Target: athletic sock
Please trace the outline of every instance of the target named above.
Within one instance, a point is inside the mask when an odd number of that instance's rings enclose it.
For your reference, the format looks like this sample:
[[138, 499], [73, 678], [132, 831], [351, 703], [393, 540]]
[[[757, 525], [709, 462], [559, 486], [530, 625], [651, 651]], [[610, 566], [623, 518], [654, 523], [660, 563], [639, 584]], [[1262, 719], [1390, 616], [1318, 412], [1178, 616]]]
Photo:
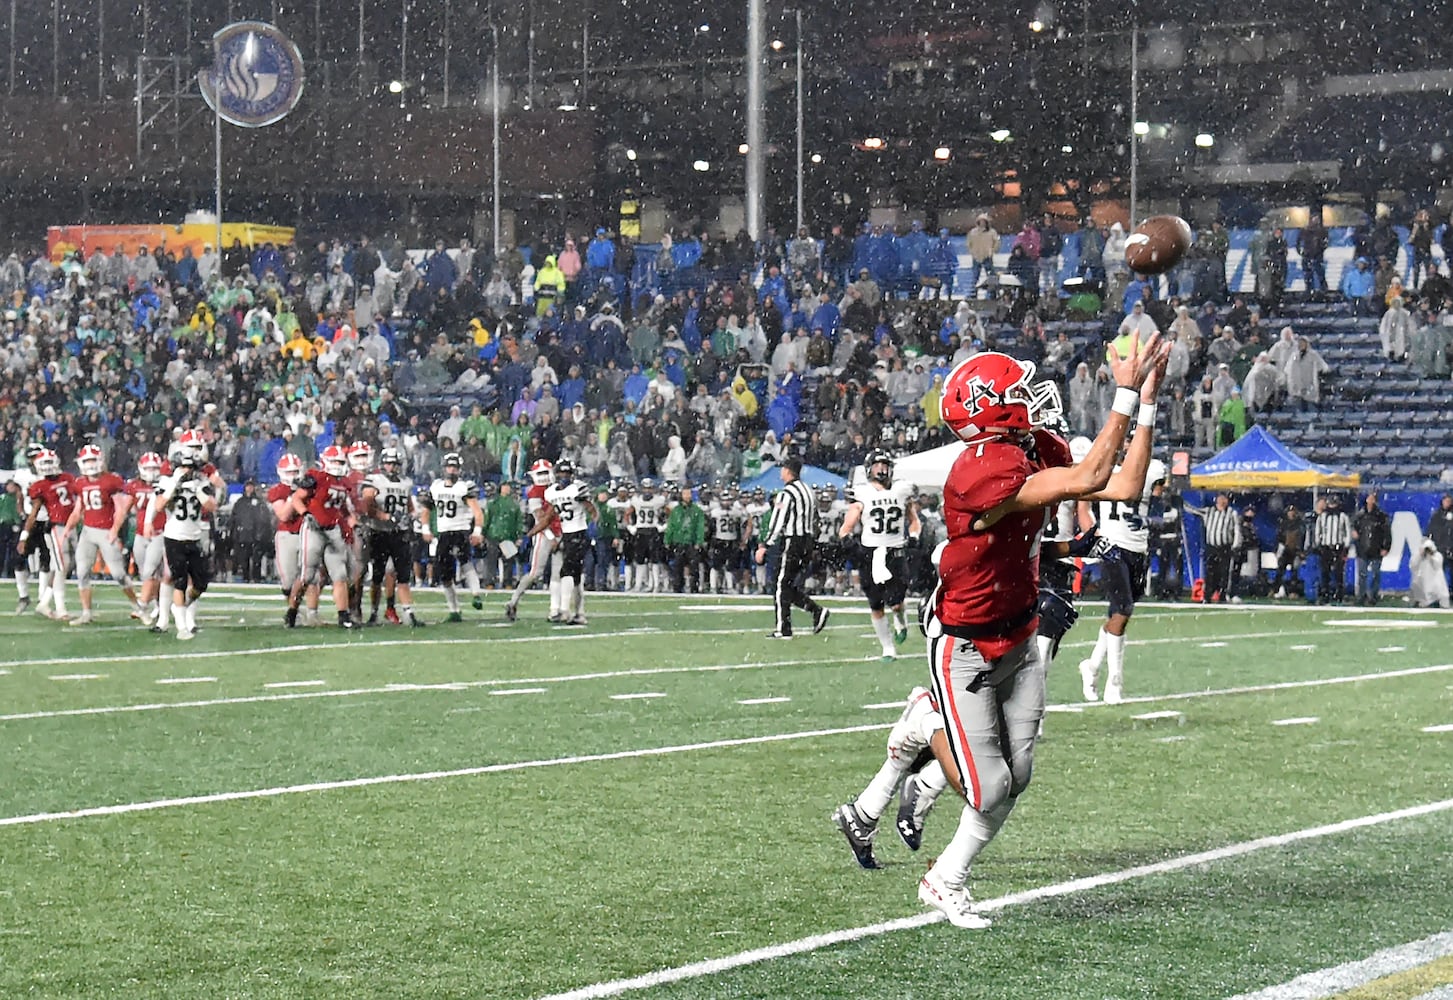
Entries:
[[15, 577], [18, 599], [22, 601], [29, 599], [30, 593], [28, 569], [23, 569], [17, 568], [15, 572]]
[[966, 882], [972, 863], [998, 832], [1012, 810], [1015, 800], [1011, 797], [991, 812], [981, 812], [966, 804], [963, 809], [958, 827], [950, 841], [941, 852], [934, 867], [951, 888], [962, 888]]
[[160, 586], [158, 593], [158, 615], [157, 626], [163, 629], [167, 628], [173, 615], [174, 606], [173, 602], [174, 587], [170, 584], [164, 582]]
[[890, 757], [883, 764], [864, 790], [853, 802], [860, 816], [871, 825], [875, 825], [902, 783], [907, 767], [913, 762]]
[[472, 565], [466, 567], [464, 574], [466, 583], [469, 587], [472, 596], [477, 596], [481, 594], [480, 580], [477, 572]]
[[897, 656], [890, 623], [886, 616], [872, 617], [873, 629], [881, 644], [883, 656], [890, 657]]
[[451, 582], [442, 585], [447, 606], [451, 614], [460, 612], [460, 604], [455, 585]]
[[1095, 671], [1099, 670], [1105, 659], [1107, 648], [1107, 640], [1110, 634], [1102, 627], [1097, 636], [1096, 645], [1091, 655], [1088, 659]]
[[576, 581], [574, 577], [559, 577], [558, 580], [552, 580], [552, 588], [558, 595], [558, 604], [556, 604], [555, 593], [552, 593], [552, 614], [556, 613], [556, 608], [561, 617], [568, 619], [572, 616], [575, 594]]
[[1106, 684], [1107, 690], [1112, 688], [1118, 690], [1122, 689], [1125, 645], [1126, 640], [1124, 635], [1111, 635], [1106, 633], [1107, 656], [1108, 662]]

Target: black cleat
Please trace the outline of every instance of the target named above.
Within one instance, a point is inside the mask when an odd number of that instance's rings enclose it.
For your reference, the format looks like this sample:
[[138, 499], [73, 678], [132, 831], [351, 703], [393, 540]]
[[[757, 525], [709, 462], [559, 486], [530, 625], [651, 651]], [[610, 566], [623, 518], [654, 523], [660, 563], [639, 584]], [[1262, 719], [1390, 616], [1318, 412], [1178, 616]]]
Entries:
[[505, 614], [507, 621], [513, 622], [517, 620], [517, 608], [514, 604], [510, 603], [505, 606]]
[[904, 783], [900, 795], [900, 802], [895, 825], [898, 833], [905, 845], [912, 851], [918, 851], [921, 845], [923, 828], [922, 818], [916, 815], [921, 789], [916, 775], [909, 775]]
[[285, 617], [284, 622], [286, 627], [290, 629], [297, 627], [298, 609], [290, 606], [285, 613]]
[[828, 608], [820, 606], [814, 615], [813, 624], [813, 633], [816, 634], [824, 630], [827, 625], [830, 616], [830, 612]]
[[422, 628], [426, 627], [426, 622], [413, 615], [409, 615], [409, 625], [413, 628]]
[[354, 630], [359, 627], [358, 623], [354, 620], [350, 614], [346, 612], [340, 612], [338, 622], [340, 628], [346, 630]]
[[861, 818], [854, 804], [848, 803], [837, 808], [833, 813], [831, 818], [846, 838], [859, 865], [864, 869], [875, 870], [883, 867], [874, 857], [872, 840], [876, 832], [876, 826], [865, 823]]
[[380, 623], [379, 617], [375, 611], [369, 617], [365, 623], [366, 627], [378, 627]]

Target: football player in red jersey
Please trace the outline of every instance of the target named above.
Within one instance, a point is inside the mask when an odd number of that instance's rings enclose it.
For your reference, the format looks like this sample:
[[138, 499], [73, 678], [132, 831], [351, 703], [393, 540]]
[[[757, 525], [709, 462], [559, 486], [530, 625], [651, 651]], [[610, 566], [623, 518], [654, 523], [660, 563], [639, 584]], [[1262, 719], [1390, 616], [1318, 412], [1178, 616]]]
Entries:
[[79, 453], [77, 462], [80, 475], [72, 481], [77, 502], [66, 525], [67, 535], [80, 526], [80, 537], [75, 549], [81, 612], [70, 624], [74, 626], [89, 624], [93, 621], [92, 598], [92, 573], [98, 554], [102, 557], [112, 578], [122, 589], [131, 608], [131, 617], [139, 619], [143, 616], [129, 576], [126, 556], [119, 542], [119, 532], [124, 525], [133, 501], [121, 476], [104, 469], [104, 453], [96, 445], [86, 445]]
[[549, 586], [549, 623], [559, 623], [564, 621], [560, 583], [562, 558], [557, 550], [563, 534], [561, 522], [545, 502], [545, 492], [554, 483], [553, 466], [549, 460], [541, 459], [533, 463], [529, 472], [531, 484], [526, 491], [526, 518], [537, 518], [548, 512], [549, 516], [547, 525], [537, 533], [529, 536], [532, 542], [530, 564], [506, 605], [505, 611], [508, 621], [516, 621], [520, 599], [545, 572], [547, 564], [552, 572]]
[[[71, 565], [69, 537], [65, 527], [75, 506], [72, 477], [62, 471], [59, 457], [53, 450], [45, 449], [35, 458], [35, 469], [40, 478], [31, 484], [28, 494], [32, 502], [31, 510], [19, 537], [18, 551], [24, 555], [29, 544], [44, 544], [49, 552], [53, 576], [51, 595], [56, 608], [53, 613], [45, 610], [43, 597], [41, 611], [55, 620], [67, 620], [69, 616], [65, 604], [65, 581]], [[45, 509], [49, 519], [44, 539], [30, 540], [40, 509]]]
[[163, 613], [169, 616], [171, 601], [159, 606], [157, 598], [164, 576], [169, 580], [166, 570], [164, 547], [161, 532], [165, 522], [166, 513], [163, 508], [154, 513], [153, 533], [149, 537], [144, 529], [151, 499], [161, 478], [164, 461], [159, 453], [147, 452], [138, 459], [138, 477], [128, 482], [126, 488], [133, 501], [132, 508], [136, 517], [136, 528], [133, 542], [132, 555], [141, 583], [140, 599], [143, 625], [156, 625], [156, 616]]
[[348, 547], [344, 537], [344, 526], [351, 528], [352, 510], [346, 478], [348, 467], [346, 450], [338, 444], [326, 447], [320, 457], [322, 468], [307, 472], [299, 481], [290, 501], [296, 513], [304, 518], [302, 554], [303, 570], [301, 577], [294, 585], [286, 620], [289, 627], [294, 626], [305, 582], [321, 582], [321, 573], [325, 568], [331, 582], [339, 626], [347, 630], [358, 627], [350, 613], [348, 596]]
[[[275, 568], [284, 597], [291, 603], [293, 590], [301, 575], [301, 565], [303, 516], [292, 504], [293, 495], [304, 471], [304, 463], [296, 454], [284, 453], [275, 466], [280, 481], [268, 490], [267, 499], [274, 515], [276, 523], [274, 559]], [[295, 615], [290, 619], [295, 625]]]
[[[1036, 642], [1041, 536], [1050, 509], [1065, 499], [1096, 498], [1107, 487], [1131, 417], [1139, 411], [1139, 423], [1153, 425], [1155, 395], [1167, 356], [1155, 335], [1144, 345], [1134, 342], [1128, 358], [1111, 351], [1110, 369], [1119, 388], [1109, 418], [1083, 463], [1072, 464], [1065, 441], [1039, 428], [1043, 412], [1053, 403], [1054, 387], [1032, 386], [1034, 366], [990, 351], [963, 362], [946, 381], [940, 408], [945, 423], [969, 446], [954, 463], [943, 491], [947, 540], [939, 561], [939, 583], [924, 613], [933, 696], [917, 688], [889, 739], [909, 758], [928, 745], [966, 802], [956, 834], [918, 886], [920, 899], [961, 928], [983, 928], [990, 922], [975, 910], [966, 884], [971, 862], [994, 837], [1030, 780], [1033, 748], [1044, 705], [1044, 667]], [[1149, 464], [1148, 430], [1143, 446], [1127, 460]], [[1059, 557], [1064, 542], [1044, 554]], [[840, 827], [854, 816], [834, 815]]]

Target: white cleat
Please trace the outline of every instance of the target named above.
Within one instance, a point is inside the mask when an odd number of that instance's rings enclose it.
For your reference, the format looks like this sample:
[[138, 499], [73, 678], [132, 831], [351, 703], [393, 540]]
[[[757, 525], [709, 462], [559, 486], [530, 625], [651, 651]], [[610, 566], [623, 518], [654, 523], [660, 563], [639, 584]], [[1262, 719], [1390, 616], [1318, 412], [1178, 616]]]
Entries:
[[1124, 699], [1123, 693], [1120, 685], [1108, 684], [1105, 691], [1104, 700], [1105, 704], [1113, 705], [1122, 703]]
[[974, 910], [972, 897], [966, 889], [949, 887], [934, 870], [930, 869], [920, 880], [918, 894], [920, 901], [929, 907], [941, 911], [953, 926], [971, 930], [988, 929], [993, 924], [989, 919]]
[[193, 639], [195, 634], [192, 630], [178, 630], [177, 635], [177, 639], [181, 641], [188, 641]]
[[1097, 671], [1090, 660], [1084, 660], [1079, 663], [1079, 671], [1082, 681], [1082, 695], [1085, 701], [1094, 702], [1098, 700], [1098, 694], [1096, 690], [1096, 677]]
[[93, 623], [94, 619], [91, 613], [83, 611], [79, 616], [68, 623], [72, 627], [89, 625]]
[[157, 612], [153, 609], [149, 608], [145, 608], [141, 611], [139, 619], [143, 626], [150, 627], [156, 624], [157, 620]]

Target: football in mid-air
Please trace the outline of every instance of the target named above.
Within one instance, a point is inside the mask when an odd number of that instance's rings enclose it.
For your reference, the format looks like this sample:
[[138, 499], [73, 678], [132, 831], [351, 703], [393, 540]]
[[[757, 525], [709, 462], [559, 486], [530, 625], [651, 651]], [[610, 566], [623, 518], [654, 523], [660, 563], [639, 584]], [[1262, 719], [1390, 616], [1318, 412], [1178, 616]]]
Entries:
[[1125, 254], [1127, 264], [1132, 271], [1148, 275], [1162, 274], [1177, 265], [1189, 249], [1192, 241], [1192, 233], [1187, 221], [1175, 215], [1157, 215], [1142, 222], [1127, 240]]

